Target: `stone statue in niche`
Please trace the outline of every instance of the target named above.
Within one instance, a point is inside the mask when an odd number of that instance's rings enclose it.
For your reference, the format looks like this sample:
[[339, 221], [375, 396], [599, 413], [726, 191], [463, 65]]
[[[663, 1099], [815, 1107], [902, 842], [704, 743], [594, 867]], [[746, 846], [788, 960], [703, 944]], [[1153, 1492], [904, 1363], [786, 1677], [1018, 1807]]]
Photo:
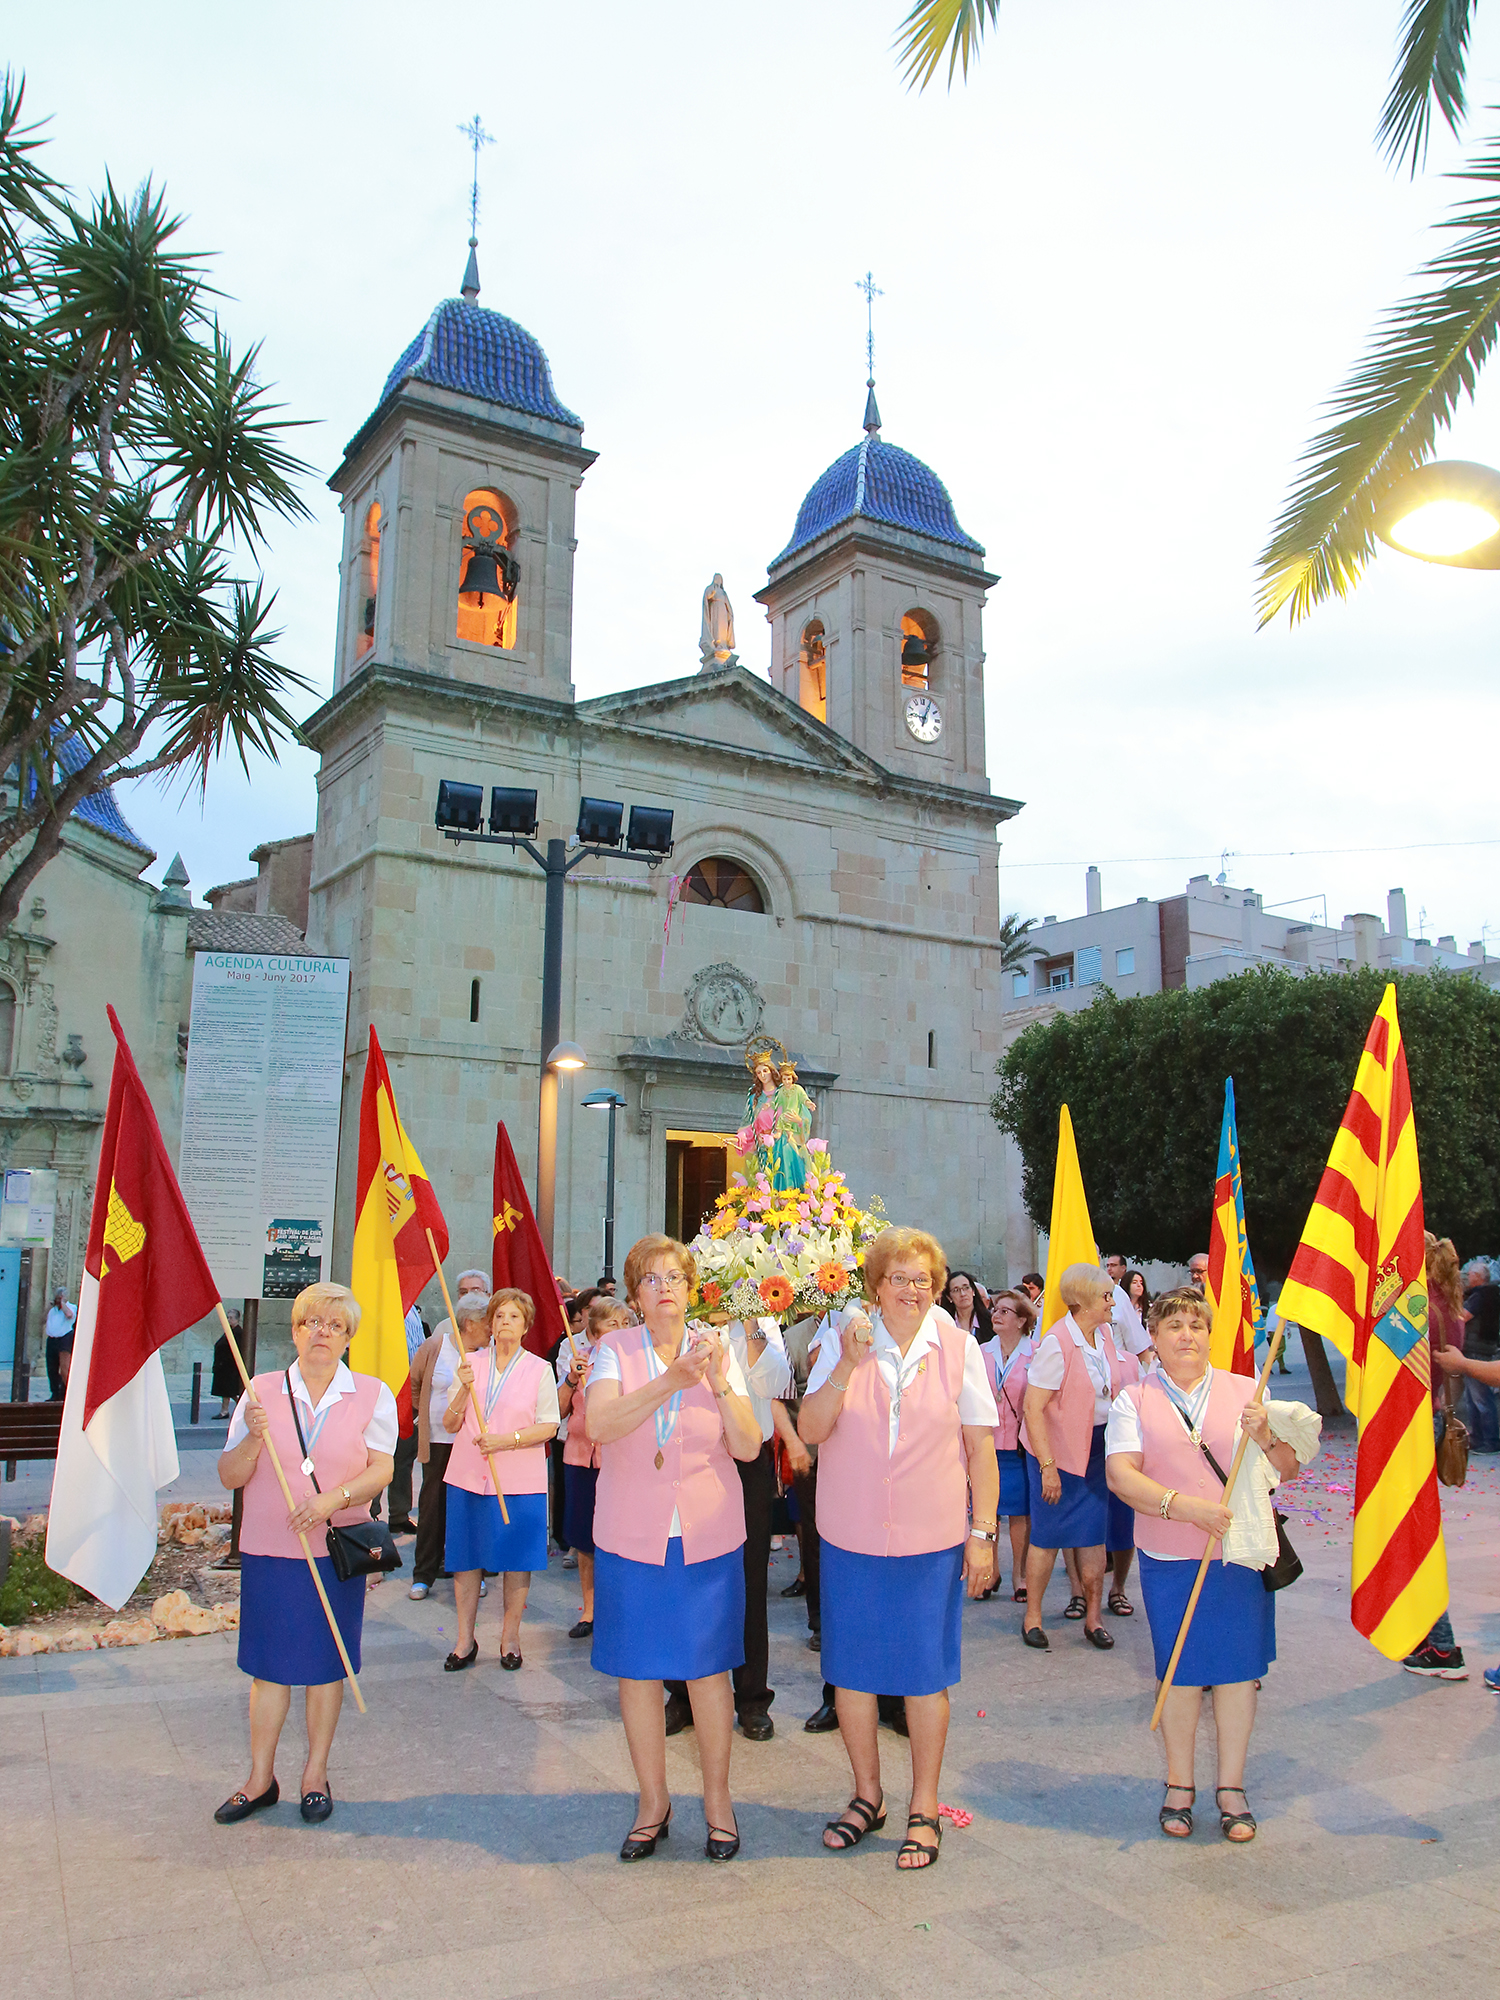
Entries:
[[701, 670], [731, 664], [737, 664], [737, 655], [734, 650], [734, 617], [732, 605], [725, 591], [722, 575], [717, 572], [703, 594], [700, 642]]

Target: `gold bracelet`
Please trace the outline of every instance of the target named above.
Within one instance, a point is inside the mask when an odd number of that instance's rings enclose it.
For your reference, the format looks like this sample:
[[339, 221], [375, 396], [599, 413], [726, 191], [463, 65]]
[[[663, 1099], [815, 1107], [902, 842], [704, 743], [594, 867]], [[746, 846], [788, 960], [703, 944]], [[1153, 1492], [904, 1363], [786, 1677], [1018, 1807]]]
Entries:
[[1039, 1467], [1041, 1470], [1052, 1469], [1055, 1465], [1055, 1460], [1049, 1459], [1039, 1461]]
[[1171, 1503], [1177, 1496], [1178, 1489], [1166, 1489], [1160, 1503], [1160, 1516], [1164, 1521], [1170, 1519], [1169, 1510]]

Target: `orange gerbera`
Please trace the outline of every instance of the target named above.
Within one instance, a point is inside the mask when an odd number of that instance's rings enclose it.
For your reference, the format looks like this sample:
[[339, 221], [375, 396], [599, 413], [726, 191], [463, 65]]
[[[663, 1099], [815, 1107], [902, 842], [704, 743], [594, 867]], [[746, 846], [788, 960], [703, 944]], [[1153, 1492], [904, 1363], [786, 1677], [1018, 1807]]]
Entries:
[[705, 1282], [702, 1288], [702, 1299], [704, 1304], [710, 1308], [717, 1306], [723, 1296], [722, 1289], [716, 1282], [710, 1280]]
[[820, 1291], [829, 1296], [834, 1296], [845, 1290], [848, 1284], [848, 1274], [843, 1264], [830, 1260], [820, 1266], [816, 1274], [816, 1282]]
[[761, 1281], [758, 1290], [761, 1301], [772, 1312], [783, 1312], [791, 1306], [794, 1295], [794, 1289], [791, 1283], [784, 1275], [776, 1274]]

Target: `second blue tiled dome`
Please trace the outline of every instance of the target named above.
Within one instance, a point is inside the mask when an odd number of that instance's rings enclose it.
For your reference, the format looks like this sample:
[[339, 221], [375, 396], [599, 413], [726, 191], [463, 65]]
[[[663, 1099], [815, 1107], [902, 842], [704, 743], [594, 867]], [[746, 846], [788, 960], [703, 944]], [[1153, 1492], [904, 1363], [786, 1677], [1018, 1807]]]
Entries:
[[557, 399], [546, 354], [537, 340], [514, 320], [465, 300], [450, 298], [439, 304], [420, 333], [407, 347], [388, 377], [377, 406], [382, 406], [406, 380], [414, 378], [579, 429], [583, 421]]
[[773, 568], [842, 523], [860, 517], [904, 529], [982, 556], [984, 549], [959, 526], [947, 488], [929, 466], [911, 454], [869, 432], [861, 443], [842, 455], [816, 481], [802, 502], [791, 541], [773, 561]]

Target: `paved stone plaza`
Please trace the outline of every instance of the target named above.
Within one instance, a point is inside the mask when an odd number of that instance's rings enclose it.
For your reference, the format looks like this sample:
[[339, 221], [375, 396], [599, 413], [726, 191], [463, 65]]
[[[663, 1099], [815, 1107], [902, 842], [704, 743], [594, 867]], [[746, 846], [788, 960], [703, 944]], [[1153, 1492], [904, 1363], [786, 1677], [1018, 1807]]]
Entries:
[[[907, 1789], [905, 1743], [881, 1732], [892, 1819], [885, 1833], [844, 1858], [823, 1853], [818, 1832], [850, 1791], [839, 1738], [802, 1732], [820, 1686], [786, 1557], [771, 1571], [775, 1741], [736, 1745], [733, 1776], [745, 1853], [729, 1867], [705, 1862], [693, 1736], [669, 1744], [669, 1773], [681, 1796], [674, 1837], [654, 1860], [625, 1869], [614, 1853], [632, 1818], [632, 1783], [612, 1691], [565, 1632], [577, 1614], [576, 1577], [557, 1564], [534, 1587], [520, 1674], [499, 1671], [496, 1592], [480, 1610], [481, 1666], [456, 1678], [440, 1671], [453, 1622], [450, 1586], [413, 1605], [399, 1580], [370, 1594], [365, 1641], [366, 1718], [347, 1703], [331, 1766], [336, 1815], [324, 1828], [304, 1826], [294, 1804], [302, 1746], [295, 1707], [278, 1771], [288, 1803], [241, 1827], [217, 1828], [210, 1813], [246, 1772], [245, 1693], [230, 1634], [117, 1653], [0, 1661], [0, 1761], [6, 1856], [0, 1895], [8, 1990], [31, 2000], [167, 2000], [215, 1993], [303, 2000], [446, 2000], [540, 1993], [670, 2000], [738, 1995], [932, 1996], [959, 1983], [983, 1994], [1146, 1996], [1493, 1996], [1500, 1970], [1500, 1702], [1482, 1688], [1478, 1669], [1500, 1657], [1500, 1474], [1482, 1459], [1468, 1489], [1445, 1497], [1457, 1629], [1475, 1677], [1463, 1685], [1424, 1684], [1379, 1660], [1347, 1623], [1347, 1545], [1350, 1440], [1338, 1437], [1299, 1488], [1292, 1529], [1310, 1575], [1281, 1599], [1280, 1656], [1264, 1695], [1248, 1780], [1262, 1831], [1246, 1850], [1222, 1842], [1212, 1808], [1210, 1755], [1200, 1751], [1198, 1832], [1180, 1845], [1157, 1833], [1162, 1753], [1147, 1729], [1153, 1686], [1144, 1616], [1114, 1622], [1117, 1650], [1097, 1655], [1049, 1595], [1050, 1656], [1024, 1651], [1008, 1599], [969, 1607], [942, 1797], [975, 1813], [970, 1828], [947, 1828], [937, 1871], [899, 1878], [893, 1862]], [[194, 1454], [177, 1491], [197, 1490], [213, 1463]]]

